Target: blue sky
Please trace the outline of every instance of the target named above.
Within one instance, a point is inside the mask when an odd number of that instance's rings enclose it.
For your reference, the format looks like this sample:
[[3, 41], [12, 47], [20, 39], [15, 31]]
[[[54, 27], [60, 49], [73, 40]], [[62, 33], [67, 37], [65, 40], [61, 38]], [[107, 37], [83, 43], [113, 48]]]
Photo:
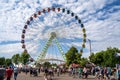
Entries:
[[[1, 15], [0, 22], [0, 57], [11, 57], [13, 54], [20, 53], [24, 50], [21, 48], [21, 44], [20, 42], [23, 28], [28, 18], [34, 13], [44, 8], [48, 7], [57, 6], [64, 7], [71, 10], [73, 12], [77, 14], [84, 24], [86, 29], [87, 37], [87, 39], [90, 39], [92, 44], [92, 52], [98, 52], [102, 50], [104, 50], [108, 47], [116, 47], [120, 49], [120, 4], [120, 0], [0, 0], [0, 17]], [[57, 35], [63, 50], [66, 50], [70, 47], [67, 47], [72, 45], [76, 46], [79, 50], [78, 44], [81, 44], [81, 28], [78, 28], [79, 24], [75, 24], [74, 20], [71, 22], [72, 19], [70, 16], [61, 14], [60, 13], [61, 17], [56, 16], [55, 12], [50, 14], [45, 14], [41, 16], [46, 20], [39, 22], [41, 24], [40, 29], [38, 26], [34, 27], [36, 24], [31, 25], [31, 27], [29, 31], [28, 29], [28, 33], [30, 33], [28, 37], [30, 37], [38, 41], [32, 41], [30, 44], [28, 41], [28, 49], [32, 51], [30, 51], [31, 56], [35, 58], [39, 55], [41, 50], [42, 50], [43, 46], [47, 40], [50, 36], [49, 34], [52, 32], [56, 32]], [[52, 49], [53, 53], [59, 52], [56, 45], [53, 40], [53, 43], [48, 50], [49, 53]], [[90, 55], [89, 50], [89, 42], [87, 41], [85, 50], [83, 54], [84, 57], [88, 57]], [[66, 21], [70, 22], [68, 25], [68, 23], [64, 24], [64, 21]], [[69, 28], [70, 25], [75, 26], [77, 26], [73, 28], [74, 27]], [[39, 29], [39, 30], [32, 29], [34, 28]], [[58, 28], [55, 27], [57, 24]], [[32, 34], [31, 30], [32, 31], [34, 32]], [[47, 24], [47, 25], [44, 24], [48, 23]], [[50, 56], [54, 57], [51, 55], [50, 55]], [[60, 20], [65, 20], [63, 21]], [[35, 47], [30, 47], [33, 46]]]

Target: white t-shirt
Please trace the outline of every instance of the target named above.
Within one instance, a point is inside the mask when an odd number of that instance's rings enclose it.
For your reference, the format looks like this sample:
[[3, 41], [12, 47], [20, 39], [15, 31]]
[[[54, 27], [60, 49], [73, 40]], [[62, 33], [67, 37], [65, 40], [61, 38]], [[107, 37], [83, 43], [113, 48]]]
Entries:
[[14, 73], [18, 73], [18, 68], [15, 67], [14, 69]]

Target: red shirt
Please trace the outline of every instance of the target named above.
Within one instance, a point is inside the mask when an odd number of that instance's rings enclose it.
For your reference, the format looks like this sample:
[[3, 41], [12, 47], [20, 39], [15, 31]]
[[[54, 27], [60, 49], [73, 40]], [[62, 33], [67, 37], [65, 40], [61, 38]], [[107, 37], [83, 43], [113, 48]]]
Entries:
[[12, 69], [7, 69], [6, 72], [6, 76], [7, 78], [11, 78], [13, 71]]

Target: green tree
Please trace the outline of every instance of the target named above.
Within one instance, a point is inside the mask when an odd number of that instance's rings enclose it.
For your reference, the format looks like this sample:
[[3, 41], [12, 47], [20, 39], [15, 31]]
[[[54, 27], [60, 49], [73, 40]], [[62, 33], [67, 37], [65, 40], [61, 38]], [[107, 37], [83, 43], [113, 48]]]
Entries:
[[103, 57], [104, 53], [102, 52], [98, 52], [100, 53], [96, 53], [96, 61], [97, 65], [102, 65], [103, 61], [104, 63], [104, 58]]
[[23, 52], [20, 57], [20, 62], [25, 65], [29, 60], [30, 56], [27, 52]]
[[52, 63], [51, 66], [57, 67], [57, 64], [56, 63]]
[[91, 61], [97, 65], [104, 66], [108, 66], [113, 67], [117, 64], [120, 64], [120, 56], [116, 56], [116, 53], [120, 53], [120, 50], [118, 48], [114, 48], [110, 47], [108, 48], [104, 51], [97, 52], [96, 54], [92, 55], [89, 57], [90, 61]]
[[43, 67], [51, 67], [51, 63], [49, 62], [44, 62], [43, 65]]
[[89, 57], [90, 62], [96, 63], [95, 62], [95, 54], [93, 52]]
[[79, 53], [76, 53], [76, 59], [78, 64], [82, 63], [81, 62], [81, 56], [83, 56]]
[[16, 54], [12, 56], [12, 62], [16, 64], [18, 64], [20, 61], [20, 55], [18, 54]]
[[6, 66], [10, 66], [12, 64], [12, 60], [9, 58], [8, 58], [5, 60]]
[[5, 65], [5, 58], [4, 57], [0, 57], [0, 65]]
[[[107, 48], [107, 49], [104, 54], [104, 57], [105, 65], [108, 66], [114, 67], [116, 64], [120, 64], [120, 56], [116, 57], [116, 53], [120, 53], [120, 50], [118, 48], [114, 48], [111, 47]], [[105, 59], [105, 57], [106, 57], [106, 58]]]
[[66, 62], [68, 66], [73, 63], [79, 64], [80, 63], [81, 55], [82, 54], [79, 54], [77, 49], [73, 46], [69, 49], [71, 50], [68, 50], [67, 54], [66, 52], [66, 61], [68, 62]]
[[86, 66], [87, 62], [88, 64], [88, 59], [86, 58], [81, 58], [80, 65], [82, 66]]

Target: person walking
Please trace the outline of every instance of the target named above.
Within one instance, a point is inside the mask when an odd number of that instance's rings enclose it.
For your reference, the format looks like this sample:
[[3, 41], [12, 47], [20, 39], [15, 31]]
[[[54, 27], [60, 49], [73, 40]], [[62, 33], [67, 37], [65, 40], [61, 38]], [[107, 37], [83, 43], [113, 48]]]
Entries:
[[78, 77], [81, 78], [82, 78], [83, 69], [80, 67], [78, 69]]
[[4, 80], [5, 75], [6, 71], [4, 67], [0, 66], [0, 80]]
[[61, 75], [60, 74], [60, 68], [58, 66], [57, 71], [57, 76]]
[[7, 80], [11, 80], [12, 75], [13, 71], [11, 68], [12, 67], [8, 67], [6, 70], [6, 76]]
[[14, 67], [14, 80], [17, 80], [18, 72], [18, 68], [16, 67]]
[[39, 67], [38, 69], [39, 75], [41, 70]]
[[45, 68], [44, 72], [45, 74], [44, 75], [44, 79], [47, 80], [48, 80], [48, 72], [49, 74], [48, 68]]
[[88, 76], [87, 72], [87, 68], [85, 67], [83, 68], [84, 78], [87, 78]]
[[120, 67], [118, 70], [118, 80], [120, 80]]
[[34, 75], [33, 74], [33, 68], [31, 66], [30, 71], [30, 76]]

